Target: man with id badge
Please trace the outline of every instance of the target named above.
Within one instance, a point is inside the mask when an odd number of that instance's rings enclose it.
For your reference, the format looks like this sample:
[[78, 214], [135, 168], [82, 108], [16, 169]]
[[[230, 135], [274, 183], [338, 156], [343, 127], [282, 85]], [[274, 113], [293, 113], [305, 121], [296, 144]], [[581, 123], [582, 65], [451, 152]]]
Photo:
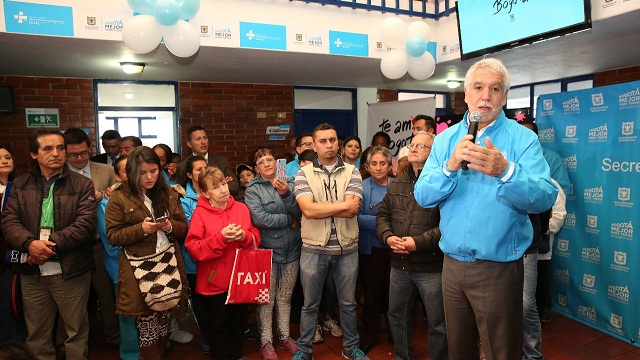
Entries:
[[40, 129], [30, 141], [29, 150], [31, 157], [38, 162], [28, 173], [16, 178], [2, 220], [2, 230], [11, 248], [27, 255], [26, 262], [14, 264], [13, 269], [20, 274], [25, 319], [28, 332], [26, 344], [38, 359], [56, 359], [56, 353], [51, 335], [57, 313], [60, 313], [67, 336], [64, 349], [68, 360], [86, 359], [88, 355], [88, 339], [89, 325], [87, 313], [87, 306], [93, 262], [92, 241], [95, 230], [96, 206], [94, 187], [91, 180], [75, 172], [70, 172], [65, 164], [65, 151], [63, 135], [58, 130]]

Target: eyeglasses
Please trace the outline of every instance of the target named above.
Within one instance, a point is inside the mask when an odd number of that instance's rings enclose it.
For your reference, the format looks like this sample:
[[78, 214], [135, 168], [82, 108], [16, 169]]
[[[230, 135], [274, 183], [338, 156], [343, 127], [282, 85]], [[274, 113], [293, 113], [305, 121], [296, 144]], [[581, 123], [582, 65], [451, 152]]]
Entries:
[[274, 162], [276, 160], [272, 157], [267, 157], [269, 158], [265, 158], [257, 162], [256, 165], [260, 166], [265, 164], [268, 163]]
[[419, 150], [422, 150], [426, 148], [427, 149], [431, 149], [431, 147], [424, 144], [410, 144], [405, 147], [409, 150], [413, 150], [411, 149], [416, 148]]
[[90, 151], [86, 150], [79, 153], [67, 153], [67, 156], [71, 158], [76, 158], [88, 156], [90, 153]]
[[305, 142], [303, 143], [302, 143], [298, 146], [300, 147], [307, 146], [305, 147], [310, 147], [314, 144], [311, 142]]

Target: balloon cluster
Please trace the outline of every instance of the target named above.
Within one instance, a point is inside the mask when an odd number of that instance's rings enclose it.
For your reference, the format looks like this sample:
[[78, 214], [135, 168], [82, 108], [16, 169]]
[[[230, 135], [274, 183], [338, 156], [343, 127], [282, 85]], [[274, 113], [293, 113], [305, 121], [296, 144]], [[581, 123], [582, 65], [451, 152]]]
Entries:
[[381, 61], [381, 71], [385, 77], [395, 80], [400, 78], [408, 72], [415, 80], [425, 80], [433, 75], [436, 63], [432, 55], [426, 51], [431, 34], [431, 30], [429, 25], [422, 21], [415, 21], [407, 25], [402, 19], [395, 17], [391, 17], [386, 19], [382, 22], [380, 30], [382, 41], [393, 50], [384, 55]]
[[164, 37], [165, 47], [173, 54], [179, 57], [189, 57], [195, 54], [200, 46], [200, 39], [198, 31], [195, 27], [187, 22], [196, 15], [200, 7], [200, 0], [128, 0], [128, 4], [136, 12], [140, 14], [126, 21], [122, 34], [125, 45], [136, 53], [147, 53], [155, 49]]

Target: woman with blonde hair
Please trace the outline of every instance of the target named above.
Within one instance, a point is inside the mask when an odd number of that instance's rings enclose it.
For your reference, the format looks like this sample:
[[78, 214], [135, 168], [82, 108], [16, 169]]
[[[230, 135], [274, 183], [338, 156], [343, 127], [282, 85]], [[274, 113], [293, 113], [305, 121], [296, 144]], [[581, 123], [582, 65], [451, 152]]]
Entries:
[[186, 250], [196, 262], [196, 293], [202, 295], [206, 306], [208, 333], [211, 359], [233, 360], [243, 358], [243, 336], [246, 326], [247, 304], [225, 304], [235, 258], [236, 250], [260, 245], [260, 231], [252, 225], [249, 211], [245, 204], [237, 201], [231, 196], [226, 178], [220, 169], [210, 166], [198, 175], [198, 183], [202, 194], [192, 215], [189, 230], [185, 242]]

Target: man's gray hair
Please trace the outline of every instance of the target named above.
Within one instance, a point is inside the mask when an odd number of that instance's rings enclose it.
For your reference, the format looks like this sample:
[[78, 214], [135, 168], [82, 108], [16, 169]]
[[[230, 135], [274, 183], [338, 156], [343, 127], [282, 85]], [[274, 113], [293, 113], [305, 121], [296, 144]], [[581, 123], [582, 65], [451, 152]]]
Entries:
[[500, 74], [502, 78], [503, 93], [510, 89], [510, 76], [509, 72], [502, 62], [498, 59], [494, 58], [485, 58], [473, 64], [466, 74], [464, 84], [464, 88], [465, 90], [471, 85], [470, 82], [473, 75], [477, 69], [484, 69]]

